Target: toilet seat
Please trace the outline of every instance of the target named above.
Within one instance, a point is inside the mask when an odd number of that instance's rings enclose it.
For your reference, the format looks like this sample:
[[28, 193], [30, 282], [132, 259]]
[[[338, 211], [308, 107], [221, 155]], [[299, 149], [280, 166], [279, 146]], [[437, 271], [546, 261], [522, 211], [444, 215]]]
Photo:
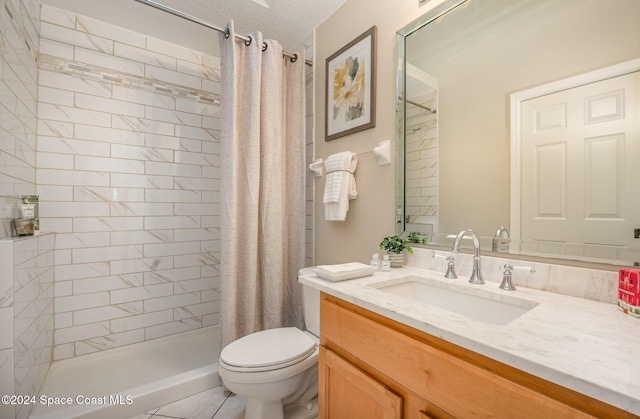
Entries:
[[265, 330], [248, 335], [231, 343], [224, 348], [220, 355], [220, 361], [224, 363], [225, 368], [233, 371], [254, 372], [270, 371], [283, 368], [300, 362], [312, 355], [316, 349], [317, 342], [304, 332], [294, 327], [289, 327]]

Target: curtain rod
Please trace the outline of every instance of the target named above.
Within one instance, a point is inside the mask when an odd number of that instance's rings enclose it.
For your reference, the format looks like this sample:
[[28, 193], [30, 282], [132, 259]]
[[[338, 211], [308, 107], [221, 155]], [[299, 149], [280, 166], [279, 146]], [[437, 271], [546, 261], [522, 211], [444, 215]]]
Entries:
[[423, 109], [427, 111], [432, 113], [436, 113], [437, 111], [433, 109], [426, 106], [422, 105], [418, 103], [407, 99], [406, 101], [407, 103], [412, 105]]
[[[153, 7], [157, 9], [171, 14], [209, 28], [222, 33], [228, 34], [229, 32], [227, 28], [221, 27], [194, 16], [188, 14], [167, 6], [163, 5], [152, 0], [134, 0], [140, 3]], [[236, 33], [235, 37], [244, 41], [247, 45], [251, 42], [251, 38]], [[297, 60], [297, 54], [293, 54], [283, 51], [283, 55], [289, 58], [293, 61]], [[313, 62], [309, 60], [305, 60], [306, 65], [312, 66]], [[266, 49], [266, 44], [263, 43], [263, 50]]]

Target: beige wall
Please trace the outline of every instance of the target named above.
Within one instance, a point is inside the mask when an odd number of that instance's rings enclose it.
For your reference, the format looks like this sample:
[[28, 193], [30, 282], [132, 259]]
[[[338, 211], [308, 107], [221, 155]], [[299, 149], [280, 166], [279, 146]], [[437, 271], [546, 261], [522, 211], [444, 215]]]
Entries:
[[[395, 149], [395, 122], [396, 32], [443, 1], [433, 0], [419, 9], [418, 0], [386, 1], [348, 0], [343, 7], [316, 29], [314, 68], [315, 84], [315, 158], [323, 158], [340, 151], [364, 152], [373, 148], [381, 140], [390, 138]], [[439, 111], [451, 105], [459, 111], [461, 106], [471, 109], [484, 109], [481, 113], [469, 111], [465, 124], [454, 124], [448, 133], [443, 128], [439, 135], [461, 140], [441, 143], [439, 169], [439, 210], [441, 233], [454, 233], [463, 228], [472, 228], [486, 236], [491, 236], [499, 225], [509, 225], [509, 139], [505, 121], [508, 104], [503, 93], [493, 96], [490, 102], [484, 89], [494, 89], [496, 84], [506, 85], [501, 92], [514, 91], [558, 77], [543, 71], [535, 62], [539, 55], [531, 56], [519, 38], [509, 55], [512, 62], [522, 62], [527, 56], [534, 59], [522, 70], [514, 71], [509, 64], [504, 67], [505, 72], [486, 70], [476, 62], [468, 62], [460, 72], [450, 71], [445, 76], [439, 75], [439, 88], [447, 93], [440, 96]], [[352, 203], [346, 222], [325, 222], [322, 200], [325, 176], [315, 179], [315, 264], [334, 263], [349, 261], [367, 262], [382, 238], [393, 233], [395, 208], [394, 181], [395, 161], [389, 166], [378, 166], [374, 158], [364, 158], [359, 161], [356, 177], [359, 195]], [[325, 94], [325, 59], [373, 25], [377, 25], [377, 127], [328, 142], [324, 142]], [[637, 1], [625, 0], [622, 17], [614, 18], [616, 12], [602, 2], [592, 1], [570, 15], [573, 23], [580, 26], [556, 35], [571, 53], [571, 61], [562, 53], [556, 57], [544, 56], [562, 67], [560, 74], [570, 75], [637, 57], [638, 41], [630, 45], [607, 43], [613, 33], [620, 39], [638, 40], [631, 32], [638, 29], [627, 22], [623, 25], [625, 13], [638, 5]], [[479, 100], [481, 104], [450, 91], [449, 86], [462, 86]], [[483, 73], [483, 84], [468, 78], [467, 68], [474, 68]], [[477, 133], [483, 131], [489, 113], [496, 122], [479, 142]], [[474, 202], [475, 211], [469, 211], [469, 205], [460, 205], [459, 196], [465, 196], [468, 202]], [[456, 154], [455, 166], [450, 159], [441, 159], [448, 151]], [[492, 158], [478, 167], [479, 155]], [[534, 82], [521, 81], [531, 74], [537, 77]], [[449, 183], [445, 178], [462, 183]], [[603, 14], [611, 17], [603, 21]], [[442, 111], [440, 118], [448, 112]], [[477, 211], [481, 203], [483, 210]], [[562, 36], [566, 32], [572, 36]]]
[[[384, 139], [392, 139], [392, 149], [395, 149], [395, 98], [396, 59], [395, 32], [442, 1], [434, 0], [419, 9], [417, 0], [390, 1], [386, 0], [349, 0], [315, 31], [314, 75], [315, 79], [315, 158], [325, 158], [334, 153], [347, 150], [357, 153], [369, 151]], [[325, 264], [351, 261], [368, 262], [383, 237], [394, 234], [394, 220], [395, 206], [394, 177], [395, 163], [380, 167], [374, 157], [366, 157], [359, 160], [356, 175], [358, 195], [352, 202], [345, 222], [324, 221], [324, 207], [322, 201], [325, 177], [315, 178], [315, 264]], [[325, 140], [325, 59], [375, 24], [377, 28], [377, 104], [376, 127], [327, 142]]]

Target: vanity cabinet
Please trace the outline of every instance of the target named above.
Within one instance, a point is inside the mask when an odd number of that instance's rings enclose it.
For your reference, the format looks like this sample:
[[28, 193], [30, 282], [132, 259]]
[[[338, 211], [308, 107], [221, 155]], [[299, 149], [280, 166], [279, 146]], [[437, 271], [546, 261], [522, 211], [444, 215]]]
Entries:
[[485, 417], [498, 418], [541, 418], [636, 417], [629, 413], [468, 350], [332, 296], [323, 293], [321, 297], [321, 320], [319, 372], [319, 419], [408, 418], [412, 419]]

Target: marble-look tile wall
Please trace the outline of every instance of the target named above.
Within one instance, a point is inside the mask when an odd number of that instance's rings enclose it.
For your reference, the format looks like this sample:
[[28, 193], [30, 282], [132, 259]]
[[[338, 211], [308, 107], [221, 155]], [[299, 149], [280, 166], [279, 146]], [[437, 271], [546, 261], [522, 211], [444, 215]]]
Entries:
[[[314, 207], [313, 202], [315, 182], [313, 172], [310, 171], [309, 166], [314, 161], [313, 126], [314, 117], [313, 110], [313, 68], [310, 66], [305, 66], [306, 88], [305, 94], [306, 102], [306, 132], [305, 136], [306, 140], [306, 169], [305, 210], [306, 217], [305, 226], [305, 265], [306, 267], [315, 265], [313, 257], [314, 253], [313, 246]], [[313, 60], [313, 34], [310, 34], [302, 43], [304, 47], [306, 60]]]
[[0, 239], [11, 236], [11, 219], [17, 217], [18, 195], [35, 194], [36, 131], [38, 64], [38, 50], [39, 0], [0, 0], [0, 159]]
[[[502, 279], [505, 264], [516, 266], [534, 268], [535, 272], [531, 273], [527, 270], [513, 270], [513, 285], [524, 287], [614, 304], [617, 304], [618, 288], [618, 271], [613, 271], [552, 264], [534, 261], [510, 259], [506, 257], [482, 256], [481, 267], [486, 287], [498, 287]], [[444, 257], [434, 257], [434, 253], [445, 257], [451, 255], [451, 252], [429, 249], [414, 248], [414, 254], [407, 256], [407, 265], [420, 268], [433, 270], [445, 273], [447, 269], [447, 262]], [[457, 281], [466, 281], [470, 277], [473, 267], [473, 254], [467, 253], [455, 254], [455, 267], [458, 277]]]
[[56, 232], [55, 273], [55, 359], [67, 358], [219, 323], [219, 185], [220, 181], [219, 130], [219, 59], [44, 4], [41, 10], [40, 69], [36, 184], [40, 196], [41, 230]]
[[[0, 239], [0, 394], [36, 397], [43, 383], [52, 360], [52, 354], [54, 331], [54, 233], [31, 237], [15, 239]], [[33, 403], [17, 404], [1, 403], [0, 408], [0, 418], [27, 418]]]
[[[405, 183], [406, 199], [405, 215], [408, 231], [420, 231], [426, 233], [437, 233], [431, 229], [425, 230], [423, 224], [437, 226], [437, 192], [438, 175], [437, 158], [438, 154], [437, 121], [436, 114], [423, 109], [417, 106], [408, 105], [406, 115], [406, 167], [405, 171], [406, 179]], [[412, 101], [430, 108], [435, 109], [436, 91], [412, 98]]]

